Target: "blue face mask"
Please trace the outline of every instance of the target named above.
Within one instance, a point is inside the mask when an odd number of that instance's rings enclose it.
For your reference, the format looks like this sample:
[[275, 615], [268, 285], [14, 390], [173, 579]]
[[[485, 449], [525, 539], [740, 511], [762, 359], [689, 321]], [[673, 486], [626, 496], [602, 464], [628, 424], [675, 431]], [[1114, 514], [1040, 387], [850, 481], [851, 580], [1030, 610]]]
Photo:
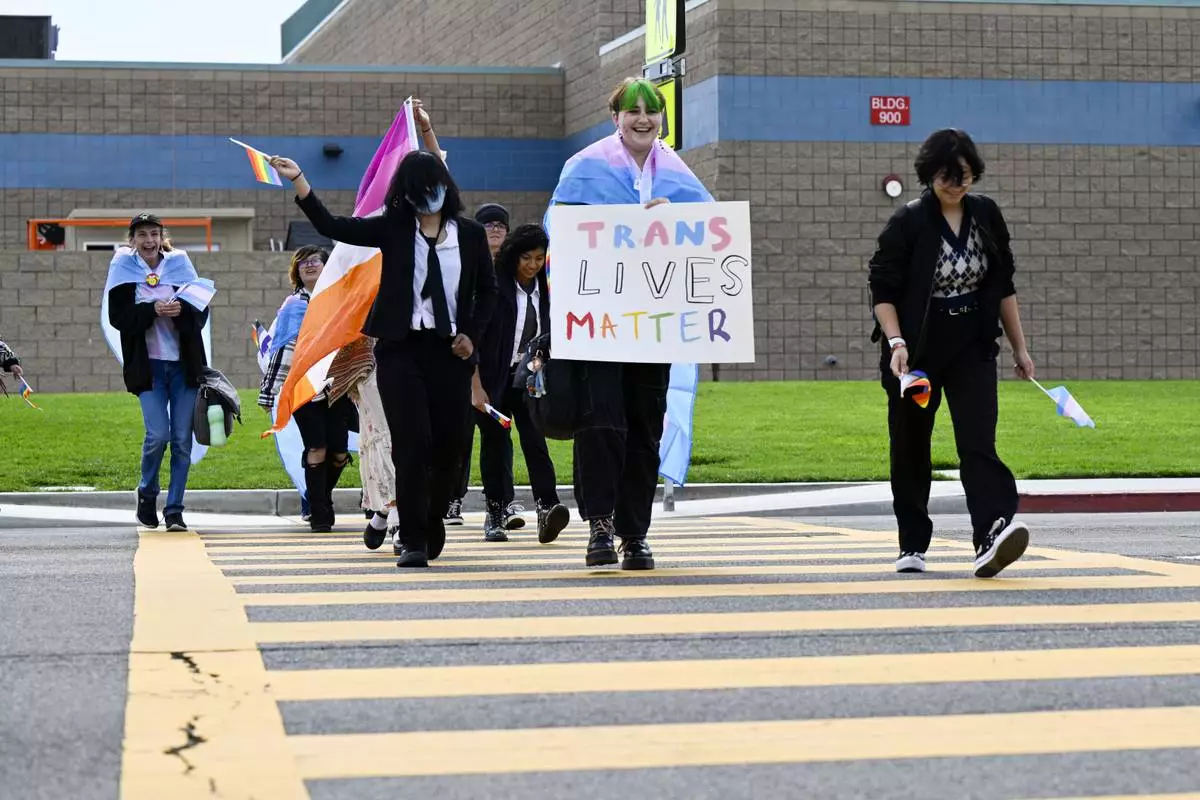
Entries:
[[415, 201], [411, 198], [408, 199], [418, 214], [429, 215], [436, 214], [441, 211], [444, 204], [446, 193], [446, 186], [438, 184], [434, 190], [419, 201]]

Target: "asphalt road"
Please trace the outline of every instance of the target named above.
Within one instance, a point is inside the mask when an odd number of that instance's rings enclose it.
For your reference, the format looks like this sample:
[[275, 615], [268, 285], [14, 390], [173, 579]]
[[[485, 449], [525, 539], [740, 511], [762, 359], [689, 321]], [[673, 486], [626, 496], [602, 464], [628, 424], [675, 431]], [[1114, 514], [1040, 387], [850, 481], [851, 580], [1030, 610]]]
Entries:
[[399, 576], [389, 553], [363, 551], [349, 517], [340, 536], [313, 537], [297, 530], [146, 535], [135, 578], [135, 530], [0, 521], [0, 796], [7, 798], [117, 798], [124, 746], [132, 755], [124, 777], [127, 797], [181, 797], [194, 791], [222, 797], [403, 798], [607, 798], [614, 797], [1043, 798], [1200, 793], [1200, 515], [1032, 516], [1035, 550], [1006, 579], [970, 580], [964, 517], [940, 517], [928, 575], [895, 576], [890, 518], [714, 519], [663, 523], [653, 536], [662, 570], [637, 576], [584, 571], [581, 528], [547, 549], [525, 532], [506, 545], [484, 545], [473, 527], [457, 532], [442, 561], [420, 578]]

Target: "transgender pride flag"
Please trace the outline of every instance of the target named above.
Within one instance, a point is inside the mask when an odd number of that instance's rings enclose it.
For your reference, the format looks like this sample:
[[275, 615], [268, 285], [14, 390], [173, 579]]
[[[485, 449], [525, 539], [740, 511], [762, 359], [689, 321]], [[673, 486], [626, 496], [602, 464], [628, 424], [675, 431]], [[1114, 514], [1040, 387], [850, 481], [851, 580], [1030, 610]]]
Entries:
[[[293, 410], [308, 402], [325, 387], [329, 369], [338, 351], [357, 339], [378, 292], [381, 269], [381, 257], [379, 249], [337, 243], [314, 289], [296, 341], [291, 368], [277, 401], [277, 415], [270, 433], [280, 433], [290, 420]], [[411, 96], [404, 104], [381, 143], [360, 184], [354, 212], [356, 216], [370, 216], [381, 213], [389, 184], [403, 156], [419, 148]]]

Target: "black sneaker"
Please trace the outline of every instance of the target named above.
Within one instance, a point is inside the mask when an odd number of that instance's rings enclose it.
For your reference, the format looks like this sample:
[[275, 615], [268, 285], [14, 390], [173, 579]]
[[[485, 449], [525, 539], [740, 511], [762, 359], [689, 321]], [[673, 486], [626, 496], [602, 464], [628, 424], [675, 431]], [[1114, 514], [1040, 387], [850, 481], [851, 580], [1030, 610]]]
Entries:
[[505, 542], [510, 541], [505, 531], [505, 509], [499, 502], [488, 501], [486, 514], [483, 527], [484, 533], [484, 541], [489, 542]]
[[603, 566], [619, 563], [614, 541], [615, 529], [612, 517], [606, 517], [589, 521], [590, 533], [585, 562], [588, 567]]
[[522, 514], [526, 511], [523, 505], [514, 501], [507, 504], [503, 511], [503, 528], [510, 531], [519, 529], [524, 527], [526, 523]]
[[570, 512], [563, 504], [557, 503], [551, 506], [545, 506], [539, 501], [536, 507], [537, 515], [538, 539], [540, 543], [547, 544], [555, 541], [559, 534], [566, 526], [570, 519]]
[[412, 550], [401, 546], [399, 557], [397, 564], [398, 568], [428, 568], [429, 566], [427, 555], [424, 551]]
[[444, 548], [446, 540], [446, 530], [444, 520], [435, 517], [428, 521], [426, 528], [426, 552], [429, 560], [437, 559], [441, 554]]
[[183, 519], [181, 512], [175, 512], [165, 515], [166, 530], [172, 532], [186, 532], [188, 529]]
[[993, 577], [1022, 556], [1029, 543], [1029, 529], [1024, 523], [1014, 521], [1009, 523], [1005, 518], [999, 518], [981, 543], [976, 546], [975, 577], [988, 578]]
[[444, 517], [444, 525], [460, 526], [464, 524], [462, 513], [462, 507], [463, 503], [461, 498], [451, 501]]
[[139, 491], [137, 498], [136, 521], [141, 526], [150, 529], [157, 529], [160, 523], [156, 510], [156, 498], [144, 496]]
[[926, 568], [925, 554], [913, 551], [902, 551], [897, 559], [895, 567], [897, 573], [924, 573]]
[[[375, 550], [381, 547], [386, 538], [388, 530], [386, 523], [386, 517], [384, 516], [385, 523], [382, 528], [378, 528], [369, 522], [364, 530], [363, 539], [365, 546], [370, 550]], [[374, 513], [372, 516], [372, 523], [374, 520]]]
[[622, 555], [621, 570], [652, 570], [655, 566], [653, 554], [645, 537], [622, 539], [620, 550]]

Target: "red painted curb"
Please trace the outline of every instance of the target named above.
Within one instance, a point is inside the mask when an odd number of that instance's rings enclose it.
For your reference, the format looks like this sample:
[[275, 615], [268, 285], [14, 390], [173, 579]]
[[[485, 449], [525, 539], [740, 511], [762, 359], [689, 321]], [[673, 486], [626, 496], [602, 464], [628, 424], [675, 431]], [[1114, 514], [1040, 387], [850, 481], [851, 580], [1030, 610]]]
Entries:
[[1020, 494], [1020, 510], [1024, 513], [1072, 513], [1173, 512], [1200, 511], [1200, 492], [1140, 492], [1134, 493]]

